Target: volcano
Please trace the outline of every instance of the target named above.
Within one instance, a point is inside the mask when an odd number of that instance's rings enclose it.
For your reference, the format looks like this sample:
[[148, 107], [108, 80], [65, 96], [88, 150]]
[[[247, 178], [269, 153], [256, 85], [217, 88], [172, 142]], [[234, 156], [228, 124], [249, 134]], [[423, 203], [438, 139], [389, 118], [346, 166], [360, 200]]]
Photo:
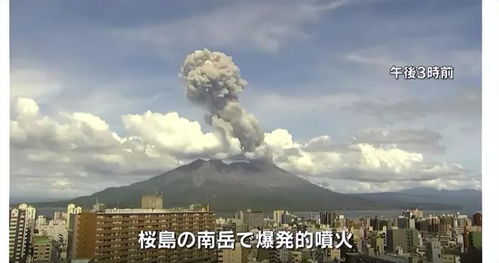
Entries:
[[267, 211], [278, 209], [283, 209], [295, 211], [307, 211], [345, 209], [370, 209], [383, 208], [380, 202], [373, 201], [359, 197], [339, 193], [323, 188], [278, 167], [270, 161], [256, 160], [226, 163], [220, 160], [206, 160], [199, 159], [157, 176], [125, 186], [108, 188], [88, 196], [79, 197], [71, 200], [39, 204], [39, 206], [66, 206], [69, 202], [85, 207], [90, 207], [98, 200], [110, 207], [140, 207], [141, 195], [162, 192], [164, 207], [188, 206], [190, 204], [208, 204], [216, 211], [235, 211], [249, 209]]

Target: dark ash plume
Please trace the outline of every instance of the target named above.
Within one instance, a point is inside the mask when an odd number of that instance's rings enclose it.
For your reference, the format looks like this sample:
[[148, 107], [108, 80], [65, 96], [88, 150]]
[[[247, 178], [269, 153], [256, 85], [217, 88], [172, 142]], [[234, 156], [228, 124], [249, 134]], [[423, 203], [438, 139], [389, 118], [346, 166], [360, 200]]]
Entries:
[[264, 135], [255, 116], [245, 111], [241, 106], [239, 102], [239, 96], [242, 92], [247, 84], [245, 80], [241, 78], [239, 69], [233, 62], [231, 57], [219, 52], [213, 52], [206, 49], [202, 50], [197, 50], [187, 56], [181, 69], [180, 76], [186, 81], [186, 96], [192, 101], [206, 107], [208, 111], [207, 122], [221, 132], [227, 142], [232, 138], [237, 138], [241, 146], [241, 150], [245, 153], [254, 152], [256, 148], [263, 144]]

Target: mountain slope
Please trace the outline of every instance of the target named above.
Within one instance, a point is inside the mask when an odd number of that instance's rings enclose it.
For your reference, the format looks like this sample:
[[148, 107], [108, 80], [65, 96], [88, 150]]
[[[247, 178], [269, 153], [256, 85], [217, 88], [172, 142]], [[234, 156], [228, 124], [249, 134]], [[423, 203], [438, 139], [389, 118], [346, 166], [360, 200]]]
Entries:
[[337, 193], [320, 187], [279, 168], [272, 163], [264, 161], [236, 162], [227, 164], [219, 160], [213, 160], [205, 161], [199, 159], [193, 162], [152, 178], [126, 186], [109, 188], [89, 196], [85, 196], [62, 202], [41, 203], [37, 206], [64, 206], [70, 202], [89, 208], [97, 199], [111, 207], [140, 207], [140, 196], [148, 193], [163, 192], [164, 207], [184, 206], [194, 203], [208, 203], [215, 211], [234, 211], [246, 209], [264, 210], [283, 209], [302, 211], [342, 209], [361, 209], [386, 208], [381, 203], [368, 200], [358, 197]]
[[163, 192], [163, 202], [165, 207], [184, 206], [195, 203], [208, 204], [216, 211], [235, 211], [249, 209], [269, 211], [276, 209], [283, 209], [295, 211], [337, 210], [348, 209], [400, 209], [413, 208], [443, 210], [461, 210], [461, 208], [479, 210], [481, 193], [473, 190], [463, 190], [462, 192], [440, 191], [429, 189], [414, 189], [398, 192], [358, 194], [342, 194], [325, 189], [295, 175], [281, 169], [271, 162], [261, 161], [235, 162], [228, 164], [218, 160], [212, 160], [206, 161], [199, 159], [189, 164], [184, 165], [165, 173], [140, 182], [125, 186], [109, 188], [91, 195], [63, 201], [38, 203], [37, 207], [65, 207], [69, 202], [86, 207], [91, 207], [97, 199], [109, 207], [140, 207], [141, 195], [159, 192]]
[[440, 190], [429, 188], [414, 188], [395, 192], [366, 193], [360, 194], [352, 194], [351, 196], [363, 198], [384, 203], [388, 205], [395, 204], [413, 204], [414, 207], [419, 207], [425, 209], [449, 209], [444, 206], [451, 206], [461, 207], [462, 212], [473, 213], [481, 210], [481, 205], [482, 201], [481, 198], [482, 194], [481, 191], [471, 189], [455, 190]]

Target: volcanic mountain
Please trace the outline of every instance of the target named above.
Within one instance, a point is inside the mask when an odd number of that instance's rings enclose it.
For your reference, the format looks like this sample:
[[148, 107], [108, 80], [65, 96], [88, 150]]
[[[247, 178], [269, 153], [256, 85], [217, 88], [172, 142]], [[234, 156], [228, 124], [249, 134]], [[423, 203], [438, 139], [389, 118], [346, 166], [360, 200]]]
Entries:
[[235, 211], [249, 209], [268, 211], [276, 209], [284, 209], [298, 211], [331, 210], [336, 209], [368, 209], [383, 208], [382, 203], [350, 195], [342, 194], [325, 189], [280, 168], [269, 161], [255, 160], [244, 162], [238, 162], [226, 163], [220, 160], [204, 160], [198, 159], [189, 164], [184, 165], [165, 173], [146, 180], [125, 186], [108, 188], [88, 196], [79, 197], [72, 200], [39, 204], [39, 206], [64, 206], [71, 202], [84, 207], [90, 207], [97, 200], [111, 207], [140, 207], [141, 195], [159, 192], [163, 193], [163, 202], [165, 207], [184, 206], [197, 203], [202, 204], [209, 204], [216, 211]]

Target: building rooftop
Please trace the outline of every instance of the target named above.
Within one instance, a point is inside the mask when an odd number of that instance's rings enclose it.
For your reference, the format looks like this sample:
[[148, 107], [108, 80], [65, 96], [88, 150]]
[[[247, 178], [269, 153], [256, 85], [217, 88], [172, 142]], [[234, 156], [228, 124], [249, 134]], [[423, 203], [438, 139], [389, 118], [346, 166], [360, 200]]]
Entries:
[[179, 209], [149, 209], [133, 208], [129, 208], [119, 209], [116, 208], [112, 209], [107, 209], [102, 212], [97, 212], [97, 214], [150, 214], [171, 213], [204, 213], [213, 212], [211, 211], [201, 210]]

